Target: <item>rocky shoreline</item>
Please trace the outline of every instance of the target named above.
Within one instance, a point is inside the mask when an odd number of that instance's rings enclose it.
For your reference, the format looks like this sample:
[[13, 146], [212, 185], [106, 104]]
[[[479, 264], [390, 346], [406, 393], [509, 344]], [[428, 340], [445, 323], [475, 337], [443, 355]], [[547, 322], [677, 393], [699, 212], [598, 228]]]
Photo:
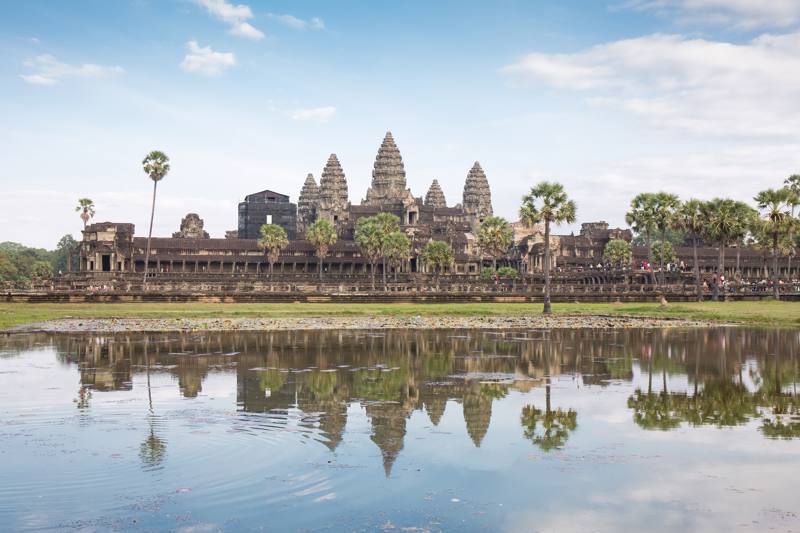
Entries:
[[29, 324], [13, 328], [7, 332], [88, 333], [165, 332], [194, 331], [274, 331], [297, 330], [359, 330], [404, 329], [530, 329], [591, 328], [599, 329], [630, 328], [700, 327], [711, 325], [707, 322], [690, 320], [623, 316], [560, 315], [548, 316], [537, 315], [532, 317], [512, 316], [484, 316], [472, 317], [450, 316], [369, 316], [347, 317], [338, 316], [259, 318], [85, 318], [68, 318]]

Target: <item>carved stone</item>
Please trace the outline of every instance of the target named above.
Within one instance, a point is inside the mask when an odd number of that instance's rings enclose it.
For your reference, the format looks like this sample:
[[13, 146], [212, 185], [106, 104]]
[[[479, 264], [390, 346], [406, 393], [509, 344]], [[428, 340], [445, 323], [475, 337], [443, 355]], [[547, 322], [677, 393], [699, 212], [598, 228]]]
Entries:
[[204, 223], [197, 213], [188, 213], [182, 220], [180, 226], [180, 231], [173, 233], [172, 238], [187, 238], [191, 239], [200, 238], [209, 239], [209, 234], [203, 230]]
[[317, 208], [320, 197], [320, 190], [315, 181], [313, 174], [309, 173], [306, 178], [300, 193], [298, 201], [297, 231], [298, 235], [303, 236], [311, 224], [315, 221], [317, 214]]
[[473, 219], [473, 224], [478, 224], [485, 218], [492, 216], [493, 212], [491, 200], [491, 192], [486, 175], [481, 167], [479, 162], [476, 161], [468, 174], [465, 184], [463, 194], [463, 208]]
[[371, 185], [367, 192], [365, 201], [361, 205], [391, 207], [402, 205], [407, 206], [413, 204], [414, 198], [410, 191], [406, 186], [406, 175], [402, 158], [393, 138], [391, 132], [387, 132], [379, 149], [374, 165]]
[[438, 208], [442, 208], [446, 207], [446, 200], [443, 192], [438, 182], [438, 180], [434, 179], [425, 197], [424, 205]]
[[338, 226], [348, 218], [348, 189], [345, 175], [336, 154], [331, 154], [322, 173], [319, 190], [319, 198], [317, 214], [318, 218], [325, 219], [336, 224]]

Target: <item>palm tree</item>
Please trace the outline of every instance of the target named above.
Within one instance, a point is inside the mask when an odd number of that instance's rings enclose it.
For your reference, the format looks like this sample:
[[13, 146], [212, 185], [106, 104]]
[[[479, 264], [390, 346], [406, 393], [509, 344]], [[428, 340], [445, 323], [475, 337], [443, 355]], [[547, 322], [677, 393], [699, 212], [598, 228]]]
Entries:
[[[704, 233], [706, 239], [719, 245], [718, 264], [717, 271], [720, 276], [724, 276], [725, 248], [734, 242], [747, 231], [748, 219], [742, 219], [743, 208], [740, 202], [729, 199], [716, 198], [703, 204], [703, 215], [705, 219], [706, 227]], [[719, 299], [719, 283], [715, 283], [712, 297], [715, 301]]]
[[76, 212], [80, 212], [80, 217], [83, 222], [85, 231], [88, 222], [95, 214], [95, 207], [94, 203], [91, 199], [87, 198], [81, 198], [78, 200], [78, 204], [75, 209]]
[[391, 213], [385, 212], [381, 212], [374, 216], [375, 222], [379, 229], [383, 267], [382, 275], [384, 288], [386, 287], [387, 279], [387, 259], [386, 249], [387, 239], [390, 234], [400, 229], [399, 225], [400, 221], [399, 217]]
[[480, 249], [486, 253], [492, 258], [493, 264], [493, 270], [497, 271], [497, 258], [505, 256], [509, 248], [512, 244], [514, 235], [513, 230], [510, 225], [504, 218], [492, 216], [485, 219], [480, 226], [477, 235], [477, 243]]
[[394, 273], [395, 283], [397, 280], [398, 271], [402, 263], [409, 257], [410, 251], [410, 242], [407, 236], [402, 231], [396, 231], [391, 233], [386, 237], [385, 248], [385, 253], [391, 265], [395, 268]]
[[703, 202], [696, 199], [690, 199], [679, 206], [673, 219], [673, 224], [676, 228], [685, 232], [692, 242], [693, 254], [693, 272], [695, 280], [696, 292], [698, 302], [703, 302], [703, 295], [697, 254], [698, 242], [705, 229], [705, 220], [703, 216]]
[[427, 266], [433, 268], [437, 289], [438, 289], [439, 274], [446, 268], [452, 265], [454, 260], [454, 254], [450, 245], [443, 241], [430, 240], [425, 246], [421, 255], [422, 262]]
[[[794, 174], [787, 178], [784, 183], [785, 187], [791, 191], [792, 195], [790, 201], [791, 215], [794, 219], [796, 207], [800, 205], [800, 174]], [[788, 257], [788, 265], [787, 270], [791, 275], [791, 265], [792, 253]], [[790, 237], [790, 241], [794, 242], [794, 231]]]
[[529, 228], [538, 223], [544, 223], [545, 227], [544, 243], [545, 249], [544, 266], [545, 284], [544, 303], [543, 314], [551, 314], [550, 289], [550, 228], [551, 224], [573, 223], [576, 218], [576, 206], [574, 201], [570, 200], [561, 184], [553, 182], [542, 181], [532, 188], [528, 194], [523, 197], [523, 203], [520, 209], [520, 221]]
[[792, 234], [794, 223], [790, 211], [789, 203], [791, 198], [791, 191], [784, 189], [769, 189], [759, 192], [754, 199], [761, 212], [763, 233], [770, 238], [773, 260], [772, 276], [773, 286], [773, 293], [776, 300], [780, 299], [778, 283], [778, 255], [781, 238]]
[[[659, 192], [655, 194], [655, 200], [654, 211], [656, 226], [660, 232], [662, 248], [666, 247], [663, 243], [667, 242], [666, 238], [666, 234], [672, 223], [672, 219], [680, 203], [678, 196], [664, 192]], [[659, 265], [661, 276], [661, 284], [665, 284], [665, 275], [664, 266], [665, 254], [661, 253], [659, 259]]]
[[314, 222], [308, 229], [306, 235], [307, 240], [310, 241], [315, 248], [317, 256], [319, 259], [319, 278], [322, 282], [322, 266], [323, 258], [326, 257], [330, 248], [337, 240], [337, 235], [336, 230], [332, 224], [326, 220], [321, 219]]
[[146, 250], [143, 280], [143, 290], [146, 289], [147, 276], [151, 243], [155, 204], [157, 185], [168, 173], [170, 169], [169, 158], [166, 154], [160, 151], [152, 151], [142, 160], [143, 170], [153, 182], [153, 192], [149, 230]]
[[[625, 216], [626, 222], [637, 234], [644, 234], [648, 261], [652, 268], [653, 261], [652, 256], [652, 234], [657, 227], [658, 219], [656, 213], [656, 195], [653, 193], [641, 193], [633, 198], [630, 205], [631, 209]], [[651, 269], [651, 278], [655, 278]]]
[[274, 264], [280, 257], [281, 252], [289, 243], [286, 232], [283, 227], [273, 224], [263, 224], [260, 229], [260, 238], [258, 242], [259, 247], [262, 248], [269, 263], [269, 273], [271, 279], [272, 277]]
[[374, 217], [364, 217], [357, 220], [354, 238], [360, 249], [362, 256], [370, 262], [371, 287], [374, 292], [375, 289], [375, 268], [383, 253], [383, 241], [381, 233], [381, 229]]

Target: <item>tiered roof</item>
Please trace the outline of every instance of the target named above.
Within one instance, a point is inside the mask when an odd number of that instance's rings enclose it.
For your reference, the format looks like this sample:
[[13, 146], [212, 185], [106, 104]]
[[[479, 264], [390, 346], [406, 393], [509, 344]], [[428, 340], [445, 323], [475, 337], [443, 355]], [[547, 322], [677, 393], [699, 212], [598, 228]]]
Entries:
[[434, 179], [425, 197], [424, 205], [439, 208], [446, 208], [446, 200], [443, 191], [439, 185], [438, 180]]
[[476, 161], [469, 172], [465, 183], [463, 195], [463, 207], [468, 213], [477, 215], [481, 219], [492, 215], [491, 193], [486, 175], [479, 162]]
[[344, 208], [348, 202], [348, 188], [344, 173], [336, 154], [331, 154], [322, 173], [319, 190], [319, 197], [321, 202], [329, 206], [333, 206], [337, 205]]

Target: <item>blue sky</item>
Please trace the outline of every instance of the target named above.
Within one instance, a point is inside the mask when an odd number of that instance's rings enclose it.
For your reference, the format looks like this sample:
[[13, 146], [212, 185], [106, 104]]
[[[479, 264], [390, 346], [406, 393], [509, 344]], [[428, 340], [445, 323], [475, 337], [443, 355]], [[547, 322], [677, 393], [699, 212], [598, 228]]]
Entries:
[[213, 237], [236, 227], [236, 205], [246, 194], [269, 187], [296, 197], [308, 171], [318, 178], [329, 153], [338, 153], [356, 204], [365, 195], [376, 151], [386, 130], [391, 130], [405, 159], [409, 187], [422, 197], [434, 177], [440, 181], [449, 204], [460, 202], [464, 179], [474, 160], [481, 161], [492, 187], [495, 212], [514, 220], [521, 195], [539, 179], [560, 180], [578, 203], [579, 221], [602, 220], [622, 226], [627, 203], [635, 192], [660, 189], [701, 198], [725, 195], [745, 200], [800, 170], [800, 3], [795, 0], [642, 0], [443, 2], [152, 0], [67, 2], [28, 0], [0, 4], [0, 181], [0, 239], [50, 247], [66, 232], [78, 236], [81, 223], [73, 210], [76, 198], [88, 196], [96, 200], [98, 221], [133, 221], [141, 234], [147, 226], [150, 183], [140, 168], [141, 159], [150, 149], [162, 149], [172, 157], [173, 171], [160, 185], [154, 234], [171, 235], [186, 212], [199, 212]]

